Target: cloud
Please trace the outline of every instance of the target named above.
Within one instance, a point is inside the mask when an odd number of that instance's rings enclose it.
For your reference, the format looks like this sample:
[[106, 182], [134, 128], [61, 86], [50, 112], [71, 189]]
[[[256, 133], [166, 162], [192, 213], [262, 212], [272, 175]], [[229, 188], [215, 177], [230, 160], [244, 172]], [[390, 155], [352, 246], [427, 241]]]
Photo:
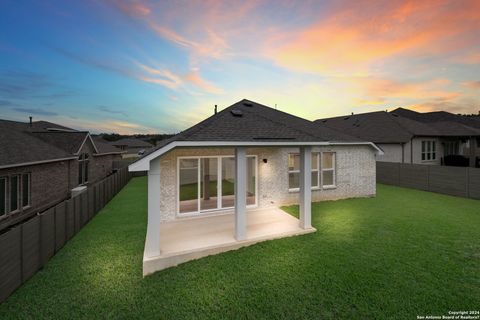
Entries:
[[224, 93], [222, 89], [209, 82], [205, 80], [200, 76], [198, 71], [192, 71], [185, 76], [184, 79], [189, 82], [209, 93], [218, 94]]
[[18, 104], [14, 102], [7, 100], [0, 100], [0, 106], [6, 107], [11, 106], [17, 106]]
[[47, 116], [57, 116], [58, 114], [59, 113], [52, 112], [44, 109], [38, 108], [14, 108], [12, 109], [18, 112], [27, 113], [36, 115]]
[[126, 112], [118, 110], [113, 109], [109, 107], [101, 105], [102, 106], [98, 106], [97, 109], [103, 112], [111, 114], [117, 114], [125, 116], [128, 116]]
[[457, 52], [470, 46], [477, 36], [476, 32], [480, 27], [480, 1], [462, 1], [461, 5], [454, 1], [392, 1], [373, 7], [371, 2], [357, 1], [349, 5], [338, 8], [327, 17], [303, 29], [278, 34], [268, 41], [264, 51], [265, 56], [273, 59], [277, 64], [290, 69], [301, 71], [335, 75], [356, 74], [368, 75], [374, 65], [383, 60], [392, 61], [400, 56], [435, 56]]
[[480, 80], [476, 81], [470, 81], [464, 82], [461, 84], [472, 89], [480, 89]]

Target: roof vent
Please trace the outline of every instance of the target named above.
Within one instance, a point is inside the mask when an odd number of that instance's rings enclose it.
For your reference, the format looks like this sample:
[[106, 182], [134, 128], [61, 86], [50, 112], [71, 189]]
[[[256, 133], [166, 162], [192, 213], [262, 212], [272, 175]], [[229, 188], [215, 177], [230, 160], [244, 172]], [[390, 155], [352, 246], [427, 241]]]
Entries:
[[232, 115], [237, 117], [241, 117], [243, 116], [243, 112], [241, 110], [237, 109], [233, 109], [230, 111]]
[[398, 117], [398, 115], [394, 113], [392, 113], [392, 116], [397, 117]]
[[351, 117], [349, 116], [345, 117], [344, 116], [343, 120], [347, 120]]
[[250, 102], [243, 102], [243, 105], [248, 107], [252, 107], [254, 105]]
[[322, 120], [323, 123], [326, 123], [327, 121], [327, 119]]

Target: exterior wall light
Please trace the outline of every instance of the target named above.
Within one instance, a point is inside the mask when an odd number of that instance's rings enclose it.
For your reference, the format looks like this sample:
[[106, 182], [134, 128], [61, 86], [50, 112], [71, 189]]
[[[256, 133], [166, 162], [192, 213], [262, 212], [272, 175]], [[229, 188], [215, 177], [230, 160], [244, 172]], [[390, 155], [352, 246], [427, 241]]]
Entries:
[[267, 163], [268, 161], [265, 157], [263, 160], [264, 163]]

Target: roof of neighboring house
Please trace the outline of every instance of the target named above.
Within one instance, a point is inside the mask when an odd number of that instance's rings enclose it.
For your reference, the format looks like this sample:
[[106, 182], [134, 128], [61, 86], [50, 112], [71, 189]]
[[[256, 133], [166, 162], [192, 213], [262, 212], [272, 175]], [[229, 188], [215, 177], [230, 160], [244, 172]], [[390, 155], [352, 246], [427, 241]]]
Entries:
[[98, 136], [92, 136], [92, 138], [100, 154], [117, 153], [122, 153], [125, 151], [122, 151], [118, 148], [110, 144], [109, 142]]
[[425, 123], [400, 116], [396, 113], [390, 113], [383, 111], [374, 112], [321, 119], [314, 121], [319, 125], [339, 130], [358, 137], [365, 140], [377, 143], [403, 143], [408, 142], [413, 136], [426, 136], [430, 137], [439, 136], [463, 136], [480, 135], [480, 131], [474, 128], [469, 127], [453, 122]]
[[33, 132], [32, 134], [44, 141], [59, 148], [68, 152], [68, 153], [76, 155], [85, 141], [89, 136], [88, 132], [77, 131], [71, 132], [56, 131], [50, 132], [46, 131], [44, 132]]
[[0, 167], [12, 166], [18, 164], [24, 164], [45, 161], [43, 162], [53, 161], [59, 159], [63, 159], [72, 158], [73, 156], [67, 152], [43, 141], [28, 132], [13, 130], [11, 124], [7, 124], [2, 120], [0, 120]]
[[119, 146], [134, 147], [149, 148], [153, 147], [153, 145], [145, 141], [139, 139], [133, 138], [125, 138], [121, 139], [118, 139], [120, 140], [110, 142], [111, 145], [115, 146]]
[[[90, 138], [89, 133], [78, 131], [52, 123], [44, 121], [36, 121], [31, 124], [27, 123], [5, 120], [0, 120], [0, 168], [5, 167], [11, 167], [42, 162], [50, 162], [76, 158], [78, 152], [85, 141]], [[109, 145], [104, 146], [100, 141], [98, 144], [92, 141], [97, 154], [100, 155], [106, 153], [123, 153], [119, 149]]]
[[429, 135], [437, 133], [433, 129], [424, 124], [395, 116], [384, 111], [374, 112], [323, 119], [316, 120], [315, 123], [321, 127], [327, 127], [342, 131], [349, 134], [353, 135], [365, 140], [377, 143], [403, 143], [408, 141], [415, 135]]
[[421, 122], [429, 123], [436, 122], [453, 122], [460, 123], [467, 126], [476, 128], [480, 130], [480, 116], [466, 116], [458, 115], [443, 111], [427, 112], [423, 113], [403, 108], [398, 108], [390, 112], [400, 116]]
[[285, 145], [304, 142], [353, 143], [365, 143], [360, 139], [339, 131], [326, 127], [317, 125], [311, 121], [277, 110], [249, 100], [244, 99], [211, 116], [203, 121], [172, 137], [158, 142], [156, 147], [151, 150], [136, 162], [155, 156], [157, 151], [174, 142], [245, 142], [251, 145], [265, 143], [285, 143]]

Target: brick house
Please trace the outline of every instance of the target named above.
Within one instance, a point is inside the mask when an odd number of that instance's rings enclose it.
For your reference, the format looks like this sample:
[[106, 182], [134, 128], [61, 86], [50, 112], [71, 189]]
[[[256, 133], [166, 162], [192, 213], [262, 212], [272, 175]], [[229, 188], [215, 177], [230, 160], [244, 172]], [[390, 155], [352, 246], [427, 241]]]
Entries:
[[113, 172], [113, 161], [121, 159], [121, 151], [100, 138], [92, 138], [88, 132], [78, 131], [45, 121], [38, 121], [26, 123], [4, 120], [0, 120], [0, 230], [5, 228], [58, 203], [71, 195], [71, 189], [80, 186], [87, 186], [100, 180]]

